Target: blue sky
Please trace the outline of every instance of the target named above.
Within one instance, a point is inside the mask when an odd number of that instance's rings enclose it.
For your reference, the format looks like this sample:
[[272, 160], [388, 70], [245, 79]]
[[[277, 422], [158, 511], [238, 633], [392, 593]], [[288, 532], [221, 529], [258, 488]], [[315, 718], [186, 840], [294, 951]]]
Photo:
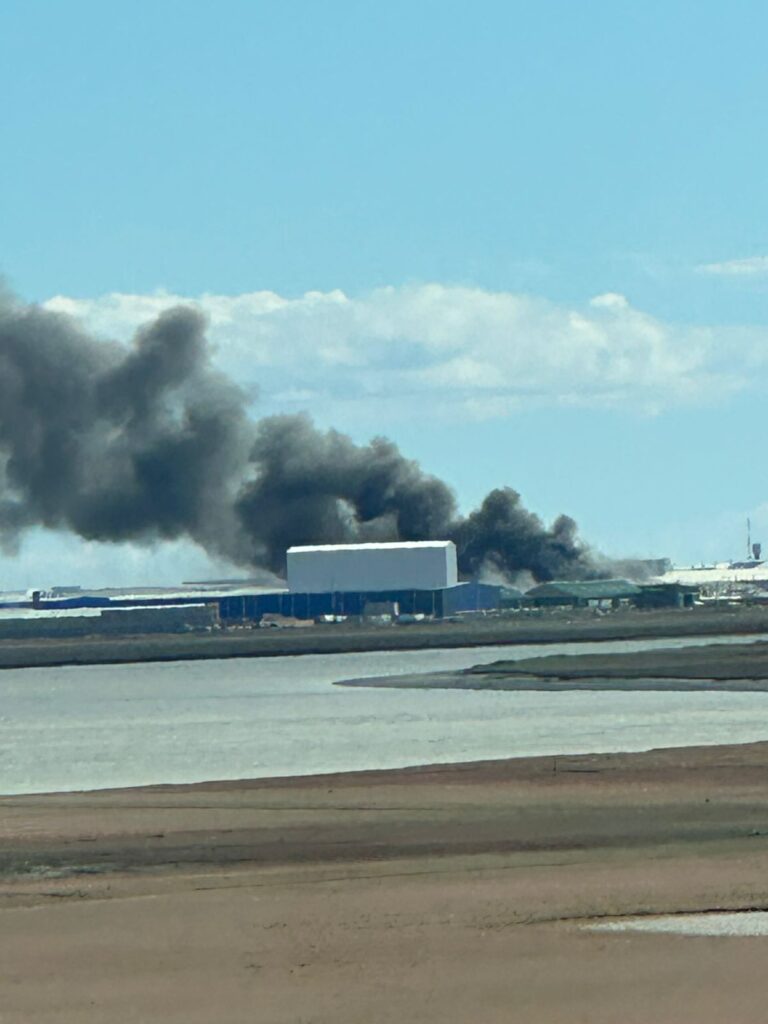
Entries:
[[[541, 515], [574, 514], [586, 538], [610, 553], [665, 554], [684, 562], [741, 554], [744, 518], [751, 513], [768, 543], [768, 496], [762, 443], [768, 363], [768, 192], [765, 188], [768, 8], [756, 2], [430, 2], [167, 2], [7, 2], [1, 37], [0, 271], [21, 298], [66, 307], [102, 333], [126, 338], [156, 297], [208, 298], [208, 309], [267, 292], [286, 303], [276, 315], [262, 300], [243, 301], [212, 330], [222, 367], [261, 388], [255, 412], [302, 408], [358, 438], [384, 432], [454, 486], [467, 509], [495, 484], [510, 483]], [[34, 536], [18, 559], [2, 564], [5, 578], [25, 582], [56, 551], [73, 572], [85, 563], [94, 579], [119, 559], [92, 546], [84, 563], [73, 542]], [[133, 574], [185, 572], [183, 550], [167, 561], [131, 561]], [[275, 348], [295, 350], [296, 359], [269, 358]], [[335, 330], [344, 334], [344, 352], [332, 351]], [[327, 297], [338, 292], [346, 304], [341, 314]], [[317, 336], [328, 349], [312, 361]]]

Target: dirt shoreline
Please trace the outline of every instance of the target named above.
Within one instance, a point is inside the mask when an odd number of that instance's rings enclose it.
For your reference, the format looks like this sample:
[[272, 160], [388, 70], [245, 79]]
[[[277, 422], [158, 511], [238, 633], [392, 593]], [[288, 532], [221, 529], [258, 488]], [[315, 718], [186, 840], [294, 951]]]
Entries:
[[461, 622], [442, 622], [385, 627], [338, 625], [311, 626], [299, 629], [231, 629], [215, 634], [157, 635], [111, 638], [97, 637], [0, 641], [0, 669], [252, 657], [263, 657], [438, 648], [644, 639], [725, 634], [744, 635], [768, 633], [768, 608], [710, 608], [648, 612], [626, 610], [599, 617], [589, 612], [555, 612], [536, 617], [521, 616], [479, 617]]
[[[750, 834], [756, 820], [754, 806], [704, 807], [688, 796], [705, 790], [762, 784], [768, 779], [768, 742], [739, 745], [663, 748], [646, 752], [544, 756], [276, 778], [144, 786], [120, 789], [0, 796], [0, 880], [52, 871], [60, 875], [164, 869], [171, 865], [246, 862], [261, 865], [328, 862], [541, 849], [592, 849], [649, 843], [739, 838]], [[636, 818], [640, 803], [657, 807], [652, 822]], [[647, 795], [638, 800], [638, 786]]]
[[332, 1024], [562, 1022], [756, 1023], [765, 1019], [765, 940], [589, 933], [579, 926], [587, 918], [633, 914], [768, 907], [768, 742], [745, 745], [656, 750], [644, 753], [530, 758], [322, 776], [0, 798], [0, 1011], [4, 1024], [95, 1024], [102, 1021], [243, 1022]]

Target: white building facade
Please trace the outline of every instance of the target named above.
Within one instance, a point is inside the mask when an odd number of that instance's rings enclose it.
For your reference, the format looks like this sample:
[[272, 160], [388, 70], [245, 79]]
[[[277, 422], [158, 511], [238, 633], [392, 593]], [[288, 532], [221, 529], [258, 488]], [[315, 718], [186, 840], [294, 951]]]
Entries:
[[296, 593], [385, 592], [404, 590], [434, 590], [456, 586], [458, 580], [456, 549], [452, 541], [411, 542], [305, 546], [289, 548], [287, 554], [287, 574], [289, 590]]

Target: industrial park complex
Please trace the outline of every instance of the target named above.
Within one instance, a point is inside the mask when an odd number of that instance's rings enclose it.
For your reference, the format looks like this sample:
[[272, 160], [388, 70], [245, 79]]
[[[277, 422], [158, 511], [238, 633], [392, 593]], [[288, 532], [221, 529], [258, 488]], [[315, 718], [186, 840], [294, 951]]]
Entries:
[[626, 579], [554, 580], [538, 584], [524, 591], [497, 583], [458, 580], [455, 544], [449, 541], [300, 546], [288, 549], [286, 581], [283, 586], [263, 587], [247, 581], [207, 582], [164, 588], [86, 590], [73, 586], [0, 594], [0, 638], [52, 637], [191, 632], [238, 626], [284, 627], [347, 621], [406, 623], [494, 613], [522, 613], [561, 608], [588, 608], [599, 612], [622, 608], [684, 608], [703, 603], [768, 600], [768, 568], [759, 560], [682, 570], [669, 569], [639, 584]]

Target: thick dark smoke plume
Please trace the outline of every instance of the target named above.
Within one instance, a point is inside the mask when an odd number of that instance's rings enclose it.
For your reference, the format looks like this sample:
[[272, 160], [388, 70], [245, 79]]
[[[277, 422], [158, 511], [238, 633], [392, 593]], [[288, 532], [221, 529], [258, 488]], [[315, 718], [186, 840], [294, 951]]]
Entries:
[[96, 341], [79, 330], [71, 319], [31, 307], [7, 306], [0, 309], [0, 528], [7, 549], [28, 525], [70, 530], [87, 539], [106, 541], [147, 540], [188, 535], [208, 549], [242, 562], [252, 554], [233, 508], [250, 448], [252, 433], [238, 389], [209, 368], [202, 318], [186, 307], [169, 311], [138, 333], [131, 348]]
[[151, 541], [187, 536], [212, 553], [239, 564], [283, 571], [286, 548], [292, 544], [385, 540], [455, 539], [462, 573], [473, 577], [489, 570], [507, 576], [529, 571], [537, 580], [595, 575], [573, 521], [563, 515], [549, 528], [523, 507], [515, 490], [493, 490], [473, 514], [460, 519], [451, 488], [406, 458], [384, 437], [360, 447], [337, 431], [319, 432], [305, 416], [273, 416], [254, 422], [247, 417], [245, 395], [210, 365], [203, 316], [186, 306], [169, 310], [138, 332], [130, 347], [97, 340], [80, 329], [72, 318], [2, 299], [0, 303], [0, 543], [12, 551], [28, 526], [41, 525], [101, 541]]
[[273, 416], [258, 421], [251, 457], [256, 472], [238, 499], [238, 511], [249, 533], [258, 537], [263, 547], [266, 564], [274, 570], [283, 564], [285, 549], [289, 544], [355, 542], [382, 540], [422, 540], [446, 537], [452, 528], [455, 506], [453, 494], [443, 482], [424, 473], [416, 462], [404, 458], [393, 443], [381, 437], [362, 447], [336, 431], [319, 432], [305, 416]]
[[478, 509], [454, 525], [451, 535], [461, 553], [462, 571], [473, 578], [494, 570], [503, 576], [527, 571], [538, 581], [560, 578], [580, 578], [594, 576], [596, 572], [585, 548], [578, 540], [576, 521], [565, 515], [560, 515], [548, 530], [538, 517], [524, 508], [519, 493], [508, 487], [491, 490]]

